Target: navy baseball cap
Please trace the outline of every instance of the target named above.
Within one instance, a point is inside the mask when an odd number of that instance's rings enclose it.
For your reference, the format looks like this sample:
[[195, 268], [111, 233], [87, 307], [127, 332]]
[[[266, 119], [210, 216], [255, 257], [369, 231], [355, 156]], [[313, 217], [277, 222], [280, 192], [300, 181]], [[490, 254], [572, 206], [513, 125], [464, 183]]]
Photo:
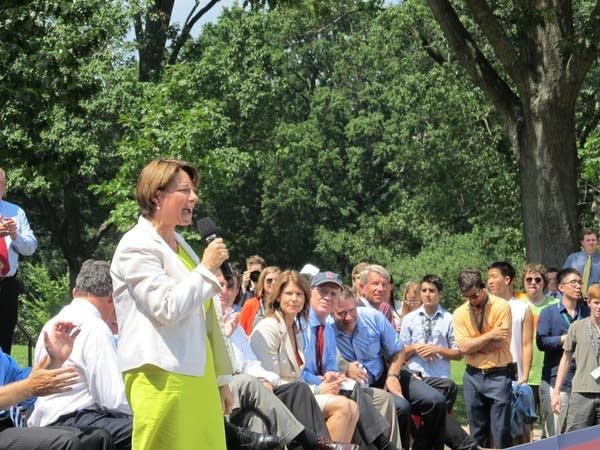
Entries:
[[336, 285], [343, 289], [344, 285], [339, 275], [335, 273], [330, 271], [324, 272], [318, 272], [312, 279], [311, 283], [311, 287], [316, 287], [324, 284], [331, 283]]

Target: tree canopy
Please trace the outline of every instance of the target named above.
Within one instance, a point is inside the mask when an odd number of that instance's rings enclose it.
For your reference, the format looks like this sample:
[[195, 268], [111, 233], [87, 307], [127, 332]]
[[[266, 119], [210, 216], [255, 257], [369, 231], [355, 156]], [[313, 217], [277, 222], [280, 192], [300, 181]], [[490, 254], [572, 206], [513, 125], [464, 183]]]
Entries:
[[[308, 262], [346, 274], [357, 261], [377, 262], [390, 268], [397, 282], [433, 272], [452, 282], [458, 269], [466, 265], [484, 268], [493, 260], [510, 260], [518, 267], [527, 258], [556, 265], [555, 257], [570, 250], [578, 218], [595, 218], [600, 169], [598, 138], [598, 64], [588, 63], [589, 78], [580, 75], [574, 96], [568, 148], [537, 145], [537, 165], [524, 167], [524, 155], [532, 151], [512, 135], [508, 116], [528, 113], [543, 90], [533, 76], [525, 93], [496, 55], [499, 43], [484, 40], [485, 29], [473, 15], [473, 2], [438, 4], [451, 9], [480, 53], [475, 54], [514, 104], [505, 110], [481, 82], [473, 84], [474, 74], [444, 28], [436, 23], [427, 4], [414, 0], [387, 7], [382, 1], [317, 1], [254, 2], [225, 9], [217, 22], [205, 25], [197, 38], [185, 37], [173, 57], [178, 28], [151, 30], [151, 6], [171, 7], [173, 2], [125, 2], [28, 0], [0, 6], [0, 134], [0, 154], [10, 182], [6, 197], [23, 205], [42, 244], [29, 263], [28, 299], [52, 297], [58, 305], [56, 284], [44, 292], [38, 281], [74, 277], [82, 261], [90, 257], [109, 258], [122, 232], [133, 225], [138, 212], [132, 194], [140, 167], [156, 156], [185, 158], [198, 166], [201, 173], [200, 200], [195, 216], [211, 215], [228, 244], [232, 261], [241, 265], [246, 256], [259, 253], [271, 264], [298, 268]], [[493, 18], [505, 27], [506, 42], [521, 61], [527, 54], [524, 41], [544, 25], [536, 15], [528, 22], [506, 2], [494, 2]], [[155, 67], [141, 77], [140, 35], [128, 42], [139, 20], [146, 35], [166, 33]], [[573, 10], [573, 35], [582, 36], [595, 10], [585, 1]], [[561, 155], [562, 172], [543, 171], [555, 180], [523, 184]], [[564, 217], [545, 223], [541, 209], [565, 208]], [[524, 189], [536, 201], [529, 218], [523, 219]], [[200, 253], [203, 247], [194, 229], [183, 230]], [[583, 48], [597, 48], [596, 34], [590, 34], [596, 43], [573, 42]], [[520, 63], [534, 74], [533, 56]], [[573, 49], [563, 47], [567, 41], [559, 41], [564, 61]], [[551, 250], [531, 250], [544, 241]], [[532, 242], [531, 224], [539, 223]]]

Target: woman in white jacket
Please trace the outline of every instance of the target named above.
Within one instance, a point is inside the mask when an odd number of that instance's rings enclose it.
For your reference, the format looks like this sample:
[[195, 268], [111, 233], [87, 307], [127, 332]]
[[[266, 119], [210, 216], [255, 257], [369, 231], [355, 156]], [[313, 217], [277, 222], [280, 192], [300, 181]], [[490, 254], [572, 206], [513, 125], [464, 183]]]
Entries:
[[192, 224], [192, 213], [197, 200], [198, 173], [196, 169], [185, 161], [156, 159], [144, 167], [139, 176], [136, 187], [136, 198], [142, 212], [138, 223], [123, 236], [113, 257], [111, 268], [119, 333], [119, 364], [124, 376], [127, 397], [134, 415], [132, 445], [134, 449], [226, 449], [222, 414], [229, 412], [232, 402], [226, 375], [217, 381], [217, 375], [233, 373], [216, 318], [211, 298], [221, 290], [214, 273], [228, 257], [227, 249], [221, 238], [213, 240], [206, 248], [201, 260], [174, 228]]

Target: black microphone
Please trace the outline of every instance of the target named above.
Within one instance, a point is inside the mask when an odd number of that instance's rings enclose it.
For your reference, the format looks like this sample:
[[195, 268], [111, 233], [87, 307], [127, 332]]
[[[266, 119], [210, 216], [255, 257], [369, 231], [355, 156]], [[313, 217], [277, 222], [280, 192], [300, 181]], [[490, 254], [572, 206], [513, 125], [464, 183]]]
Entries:
[[[198, 230], [201, 236], [206, 242], [207, 244], [211, 242], [218, 237], [217, 230], [216, 226], [213, 221], [210, 217], [205, 217], [198, 220], [197, 225]], [[229, 287], [233, 284], [233, 275], [231, 267], [227, 259], [221, 264], [220, 269]]]

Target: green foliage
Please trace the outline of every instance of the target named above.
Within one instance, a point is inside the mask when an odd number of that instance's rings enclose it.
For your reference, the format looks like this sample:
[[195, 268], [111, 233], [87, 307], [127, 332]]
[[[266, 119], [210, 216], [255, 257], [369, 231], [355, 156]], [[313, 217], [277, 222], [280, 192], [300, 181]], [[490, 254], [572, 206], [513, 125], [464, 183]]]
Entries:
[[119, 150], [122, 160], [118, 175], [98, 189], [116, 206], [112, 217], [123, 230], [132, 222], [136, 211], [131, 199], [131, 189], [140, 167], [155, 155], [185, 157], [201, 168], [201, 203], [197, 207], [197, 216], [212, 215], [231, 247], [232, 260], [242, 261], [245, 256], [256, 253], [281, 266], [299, 267], [308, 261], [347, 273], [356, 261], [366, 259], [387, 265], [418, 254], [422, 247], [448, 235], [469, 233], [474, 227], [503, 219], [511, 229], [518, 225], [514, 161], [504, 156], [506, 146], [499, 123], [479, 91], [472, 91], [455, 61], [449, 60], [440, 67], [426, 54], [415, 37], [415, 27], [441, 41], [424, 6], [417, 2], [383, 10], [377, 2], [330, 2], [325, 10], [308, 1], [284, 8], [245, 10], [236, 6], [224, 12], [219, 23], [206, 26], [199, 38], [182, 53], [183, 62], [167, 70], [160, 84], [146, 85], [140, 99], [121, 120], [126, 131]]
[[[24, 288], [24, 293], [20, 295], [21, 308], [19, 316], [19, 320], [25, 328], [35, 339], [46, 322], [56, 314], [70, 301], [69, 278], [68, 273], [56, 278], [52, 277], [44, 266], [23, 262], [20, 266], [20, 280]], [[26, 342], [20, 341], [19, 343], [26, 344]]]
[[459, 294], [456, 283], [458, 273], [462, 268], [471, 267], [478, 268], [486, 279], [487, 267], [494, 261], [503, 260], [508, 261], [518, 270], [522, 267], [525, 261], [520, 228], [491, 224], [486, 227], [475, 227], [472, 232], [461, 234], [446, 234], [424, 246], [418, 254], [414, 257], [401, 258], [390, 264], [390, 270], [398, 287], [404, 282], [410, 280], [419, 281], [425, 274], [432, 273], [441, 277], [444, 283], [444, 306], [451, 312], [464, 301]]
[[26, 367], [29, 365], [28, 360], [28, 348], [26, 345], [18, 344], [13, 344], [11, 350], [11, 355], [15, 360], [21, 367]]
[[[138, 210], [132, 194], [139, 171], [152, 157], [185, 158], [198, 166], [201, 173], [200, 198], [195, 217], [212, 216], [229, 245], [232, 260], [242, 262], [247, 255], [258, 253], [275, 265], [298, 267], [308, 262], [347, 274], [357, 261], [366, 260], [388, 266], [399, 281], [435, 271], [448, 284], [447, 298], [455, 302], [453, 285], [457, 270], [468, 264], [484, 269], [494, 259], [508, 259], [519, 267], [523, 257], [516, 164], [498, 116], [479, 90], [473, 88], [447, 46], [423, 1], [411, 0], [384, 8], [382, 1], [311, 1], [270, 2], [268, 10], [255, 1], [253, 10], [235, 6], [225, 11], [218, 23], [206, 25], [198, 38], [182, 49], [180, 63], [166, 67], [157, 83], [138, 83], [135, 64], [123, 39], [131, 25], [127, 19], [146, 3], [31, 1], [23, 5], [14, 4], [0, 21], [0, 76], [0, 153], [10, 181], [8, 195], [24, 206], [41, 243], [28, 271], [46, 269], [27, 282], [26, 299], [32, 325], [64, 300], [68, 286], [63, 274], [74, 274], [87, 256], [109, 258], [121, 233], [135, 222]], [[597, 187], [594, 132], [582, 133], [585, 180]], [[592, 82], [581, 105], [582, 122], [593, 123], [596, 87]], [[199, 248], [197, 233], [187, 230], [185, 235]], [[34, 283], [36, 278], [48, 284], [46, 290]]]
[[0, 30], [1, 41], [6, 44], [0, 47], [0, 71], [3, 75], [0, 91], [0, 154], [10, 182], [9, 196], [24, 207], [35, 231], [44, 243], [34, 257], [34, 261], [52, 261], [58, 248], [72, 274], [76, 273], [81, 262], [90, 256], [107, 257], [111, 252], [110, 246], [98, 247], [103, 237], [110, 236], [109, 210], [89, 187], [103, 179], [112, 179], [121, 160], [114, 147], [121, 134], [117, 118], [135, 95], [135, 74], [130, 67], [123, 40], [128, 26], [122, 3], [99, 1], [56, 2], [49, 0], [33, 0], [26, 5], [3, 10], [8, 18]]

